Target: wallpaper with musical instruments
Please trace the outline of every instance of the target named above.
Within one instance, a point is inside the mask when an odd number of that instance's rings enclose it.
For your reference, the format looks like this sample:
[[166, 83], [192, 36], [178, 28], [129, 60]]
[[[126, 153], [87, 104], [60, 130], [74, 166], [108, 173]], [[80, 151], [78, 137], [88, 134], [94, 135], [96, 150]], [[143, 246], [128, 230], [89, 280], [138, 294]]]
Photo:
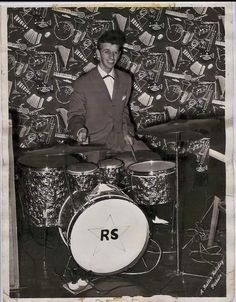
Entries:
[[67, 128], [67, 113], [74, 82], [79, 76], [95, 67], [96, 62], [95, 57], [96, 41], [107, 29], [119, 29], [126, 34], [126, 42], [118, 65], [132, 74], [134, 82], [130, 106], [133, 118], [138, 128], [164, 123], [174, 119], [189, 119], [225, 115], [225, 14], [224, 7], [195, 7], [159, 8], [112, 7], [40, 7], [8, 8], [8, 76], [9, 108], [14, 118], [14, 128], [20, 148], [37, 148], [67, 139], [70, 135]]

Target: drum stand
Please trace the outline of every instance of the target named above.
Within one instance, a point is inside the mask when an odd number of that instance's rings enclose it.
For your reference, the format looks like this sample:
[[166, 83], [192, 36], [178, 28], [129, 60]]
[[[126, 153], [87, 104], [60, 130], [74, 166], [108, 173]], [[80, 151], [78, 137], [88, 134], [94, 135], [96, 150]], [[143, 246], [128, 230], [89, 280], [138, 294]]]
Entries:
[[182, 276], [182, 283], [184, 283], [184, 281], [183, 277], [186, 276], [199, 277], [204, 278], [208, 278], [208, 276], [202, 275], [198, 275], [185, 272], [181, 270], [180, 259], [181, 250], [182, 250], [180, 243], [180, 208], [179, 187], [179, 154], [181, 139], [181, 131], [174, 132], [175, 134], [175, 142], [176, 146], [175, 151], [176, 173], [176, 206], [175, 204], [176, 211], [175, 209], [176, 215], [176, 271], [174, 276], [170, 278], [170, 280], [161, 288], [160, 292], [167, 286], [170, 281], [176, 277]]

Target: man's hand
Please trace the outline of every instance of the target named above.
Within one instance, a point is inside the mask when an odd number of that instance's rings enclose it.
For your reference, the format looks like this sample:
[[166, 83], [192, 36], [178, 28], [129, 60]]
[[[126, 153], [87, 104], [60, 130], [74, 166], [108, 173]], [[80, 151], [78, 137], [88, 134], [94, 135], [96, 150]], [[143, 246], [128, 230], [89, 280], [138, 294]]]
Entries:
[[133, 137], [131, 135], [127, 134], [124, 136], [124, 139], [127, 145], [129, 145], [133, 146]]
[[82, 143], [86, 141], [87, 137], [87, 133], [88, 133], [87, 129], [83, 128], [82, 128], [78, 131], [77, 136], [77, 141], [80, 143]]

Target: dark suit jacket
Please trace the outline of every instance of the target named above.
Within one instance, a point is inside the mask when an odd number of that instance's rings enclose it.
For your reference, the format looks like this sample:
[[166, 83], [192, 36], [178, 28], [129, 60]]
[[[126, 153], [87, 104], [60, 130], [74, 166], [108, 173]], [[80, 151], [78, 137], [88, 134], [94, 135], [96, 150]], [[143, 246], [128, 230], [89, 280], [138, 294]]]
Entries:
[[97, 68], [94, 69], [77, 79], [74, 84], [74, 91], [71, 98], [68, 115], [68, 126], [75, 138], [79, 129], [85, 126], [88, 130], [90, 139], [90, 143], [96, 143], [107, 144], [108, 147], [116, 151], [122, 151], [125, 143], [123, 138], [125, 134], [134, 132], [133, 125], [130, 121], [128, 103], [131, 91], [132, 83], [130, 75], [115, 68], [115, 78], [114, 82], [113, 95], [111, 99], [104, 81], [99, 73]]

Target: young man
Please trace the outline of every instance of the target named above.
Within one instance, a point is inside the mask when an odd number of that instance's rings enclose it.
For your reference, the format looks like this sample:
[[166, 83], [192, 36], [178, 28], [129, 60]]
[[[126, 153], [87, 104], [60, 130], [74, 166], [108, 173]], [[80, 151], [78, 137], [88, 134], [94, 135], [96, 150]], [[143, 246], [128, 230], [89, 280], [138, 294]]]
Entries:
[[[133, 145], [134, 139], [134, 127], [130, 119], [129, 114], [128, 102], [131, 94], [132, 82], [131, 76], [126, 72], [116, 69], [115, 66], [121, 54], [122, 46], [125, 41], [124, 34], [120, 31], [111, 30], [106, 32], [98, 39], [97, 44], [96, 56], [99, 62], [97, 67], [79, 78], [74, 84], [74, 91], [71, 100], [68, 115], [68, 124], [74, 138], [80, 143], [85, 141], [88, 136], [90, 144], [105, 144], [112, 154], [125, 151], [130, 151], [130, 145]], [[93, 158], [92, 161], [96, 161], [102, 158], [97, 158], [97, 160]], [[139, 141], [137, 145], [143, 144]]]

